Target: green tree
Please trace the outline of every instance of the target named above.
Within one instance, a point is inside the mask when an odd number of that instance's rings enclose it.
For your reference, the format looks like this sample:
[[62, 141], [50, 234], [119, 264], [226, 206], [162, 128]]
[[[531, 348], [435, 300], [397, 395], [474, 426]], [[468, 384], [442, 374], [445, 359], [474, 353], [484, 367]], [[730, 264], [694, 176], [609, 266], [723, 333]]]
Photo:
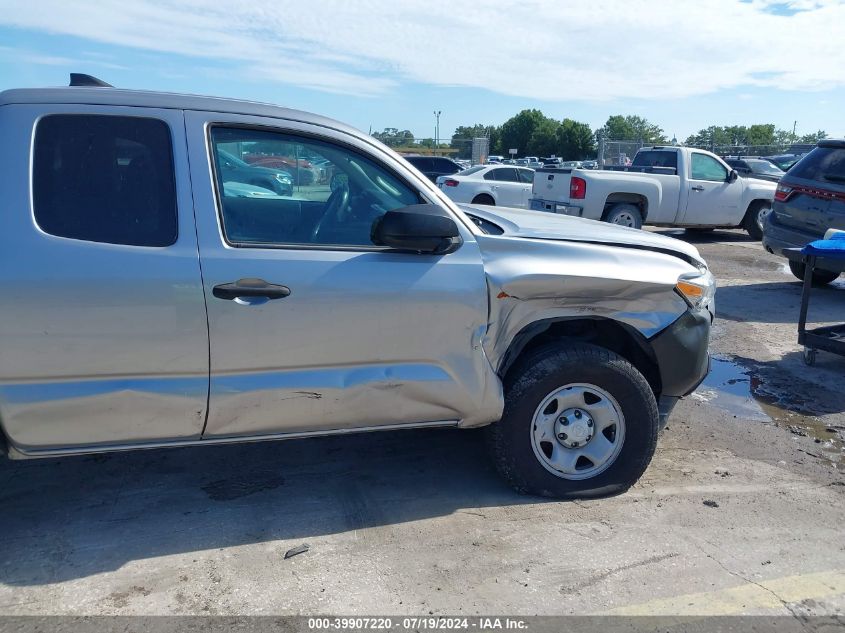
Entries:
[[501, 127], [497, 146], [503, 153], [515, 147], [519, 155], [523, 155], [527, 153], [532, 135], [536, 129], [546, 118], [538, 109], [526, 109], [506, 121]]
[[547, 156], [558, 152], [558, 131], [560, 127], [560, 123], [550, 118], [543, 117], [534, 128], [523, 153], [527, 155]]
[[644, 118], [636, 115], [614, 115], [609, 117], [605, 125], [596, 132], [597, 135], [602, 134], [606, 140], [623, 141], [639, 141], [645, 144], [662, 144], [668, 142], [663, 129]]
[[398, 130], [398, 128], [386, 128], [381, 132], [375, 132], [371, 135], [390, 147], [402, 147], [409, 146], [414, 144], [414, 136], [412, 132], [408, 130]]
[[712, 125], [707, 128], [700, 130], [695, 134], [688, 137], [685, 142], [686, 145], [701, 147], [724, 146], [738, 144], [744, 144], [745, 134], [745, 128], [736, 126], [728, 128], [721, 126], [716, 126]]
[[560, 124], [556, 132], [556, 147], [555, 154], [567, 160], [581, 160], [594, 157], [596, 153], [595, 139], [592, 130], [588, 124], [575, 121], [566, 117]]
[[818, 130], [817, 132], [803, 135], [798, 138], [798, 142], [803, 143], [815, 143], [828, 137], [827, 133], [823, 130]]
[[775, 131], [776, 129], [774, 124], [754, 124], [748, 127], [745, 142], [744, 144], [754, 146], [775, 145]]

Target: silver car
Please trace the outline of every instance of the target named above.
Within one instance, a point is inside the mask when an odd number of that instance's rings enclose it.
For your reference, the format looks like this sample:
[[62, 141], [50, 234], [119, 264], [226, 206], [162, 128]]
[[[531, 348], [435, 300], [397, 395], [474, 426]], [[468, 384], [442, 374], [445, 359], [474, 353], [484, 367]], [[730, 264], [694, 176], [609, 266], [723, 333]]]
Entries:
[[[714, 280], [694, 246], [665, 237], [591, 221], [511, 209], [458, 206], [401, 157], [366, 134], [323, 117], [258, 103], [81, 85], [63, 88], [11, 90], [0, 93], [0, 185], [4, 194], [4, 229], [0, 234], [0, 434], [12, 459], [171, 446], [204, 445], [419, 427], [486, 427], [491, 453], [500, 472], [517, 490], [556, 497], [598, 496], [624, 491], [638, 479], [652, 458], [659, 428], [679, 398], [693, 391], [707, 372]], [[265, 164], [295, 164], [302, 156], [326, 166], [331, 181], [296, 185], [292, 196], [273, 195], [220, 168], [224, 154], [260, 156]]]

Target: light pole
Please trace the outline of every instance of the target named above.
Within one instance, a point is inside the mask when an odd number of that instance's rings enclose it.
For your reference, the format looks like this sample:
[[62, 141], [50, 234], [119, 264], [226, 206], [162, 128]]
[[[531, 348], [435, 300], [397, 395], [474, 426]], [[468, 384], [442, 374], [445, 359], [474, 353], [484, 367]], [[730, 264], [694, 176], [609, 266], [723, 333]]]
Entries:
[[442, 111], [433, 111], [436, 119], [435, 134], [435, 155], [439, 146], [439, 119]]

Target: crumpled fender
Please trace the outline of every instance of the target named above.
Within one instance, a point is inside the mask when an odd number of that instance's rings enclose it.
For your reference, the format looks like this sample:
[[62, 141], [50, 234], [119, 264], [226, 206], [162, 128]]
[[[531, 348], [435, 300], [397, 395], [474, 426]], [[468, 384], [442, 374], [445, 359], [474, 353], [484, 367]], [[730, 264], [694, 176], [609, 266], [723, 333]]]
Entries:
[[610, 319], [630, 326], [648, 340], [680, 317], [689, 306], [674, 290], [678, 277], [683, 273], [697, 272], [693, 266], [677, 257], [652, 251], [621, 246], [557, 240], [530, 240], [530, 249], [526, 239], [497, 236], [478, 236], [484, 260], [490, 298], [490, 321], [482, 345], [493, 367], [499, 368], [514, 337], [528, 325], [542, 320], [585, 317]]

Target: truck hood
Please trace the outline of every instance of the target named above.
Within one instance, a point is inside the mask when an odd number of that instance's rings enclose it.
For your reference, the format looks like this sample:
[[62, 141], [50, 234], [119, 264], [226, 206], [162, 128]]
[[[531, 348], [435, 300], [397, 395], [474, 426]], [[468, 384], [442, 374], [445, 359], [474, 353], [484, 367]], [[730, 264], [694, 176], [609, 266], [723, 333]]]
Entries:
[[478, 206], [462, 204], [458, 205], [465, 213], [488, 221], [501, 227], [506, 235], [513, 237], [596, 243], [661, 252], [678, 257], [690, 263], [705, 263], [695, 247], [683, 241], [647, 231], [620, 226], [599, 221], [544, 212], [538, 212], [512, 208]]

